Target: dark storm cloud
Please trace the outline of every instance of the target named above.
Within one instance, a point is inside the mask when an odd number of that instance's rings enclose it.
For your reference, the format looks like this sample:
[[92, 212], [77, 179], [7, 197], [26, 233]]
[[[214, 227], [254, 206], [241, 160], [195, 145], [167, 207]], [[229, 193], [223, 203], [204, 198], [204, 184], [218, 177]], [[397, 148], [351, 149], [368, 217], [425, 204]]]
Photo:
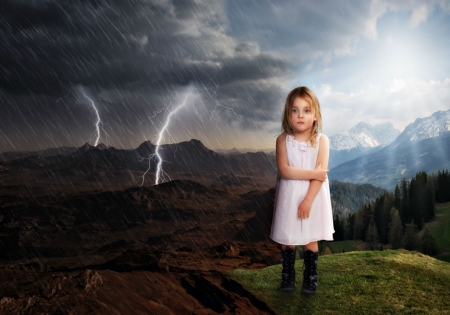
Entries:
[[126, 87], [130, 83], [140, 82], [145, 86], [155, 89], [169, 85], [185, 85], [191, 82], [224, 84], [238, 80], [256, 80], [283, 74], [289, 67], [285, 59], [269, 54], [260, 54], [254, 43], [236, 43], [232, 37], [225, 35], [227, 26], [220, 4], [189, 1], [160, 2], [144, 1], [83, 1], [4, 1], [0, 15], [0, 30], [4, 43], [0, 49], [2, 58], [0, 62], [0, 85], [7, 91], [20, 94], [27, 93], [62, 95], [70, 87], [79, 84], [96, 88]]
[[[89, 140], [94, 129], [92, 106], [77, 90], [78, 85], [84, 86], [97, 105], [112, 145], [120, 147], [136, 147], [147, 138], [151, 138], [161, 126], [165, 116], [160, 112], [163, 107], [178, 101], [186, 86], [195, 86], [204, 104], [202, 116], [210, 122], [204, 125], [212, 131], [219, 128], [218, 124], [253, 130], [264, 128], [261, 122], [278, 121], [281, 94], [280, 87], [293, 69], [292, 61], [273, 50], [262, 49], [252, 36], [237, 34], [230, 25], [229, 17], [239, 13], [229, 11], [227, 2], [194, 0], [190, 1], [111, 0], [97, 1], [90, 0], [68, 1], [53, 0], [33, 1], [2, 1], [0, 9], [0, 35], [3, 41], [0, 47], [0, 113], [0, 150], [20, 150], [52, 147], [62, 145], [80, 145]], [[194, 132], [195, 126], [200, 126], [194, 116], [183, 121]], [[152, 120], [147, 119], [158, 111], [158, 115]]]

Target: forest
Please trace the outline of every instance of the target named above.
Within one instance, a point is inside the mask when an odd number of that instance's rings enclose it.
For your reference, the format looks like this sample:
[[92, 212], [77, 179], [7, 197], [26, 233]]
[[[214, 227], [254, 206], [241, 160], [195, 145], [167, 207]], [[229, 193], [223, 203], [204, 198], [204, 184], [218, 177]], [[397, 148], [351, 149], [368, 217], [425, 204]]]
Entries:
[[450, 201], [450, 175], [448, 170], [444, 170], [431, 175], [423, 171], [419, 172], [410, 180], [404, 179], [395, 188], [394, 192], [385, 192], [374, 201], [363, 205], [359, 210], [354, 213], [341, 216], [335, 212], [334, 217], [334, 241], [351, 240], [363, 240], [367, 245], [368, 249], [376, 249], [388, 246], [393, 249], [404, 248], [410, 250], [418, 250], [429, 255], [435, 255], [439, 252], [436, 242], [431, 234], [423, 225], [434, 218], [435, 212], [435, 203], [442, 203]]

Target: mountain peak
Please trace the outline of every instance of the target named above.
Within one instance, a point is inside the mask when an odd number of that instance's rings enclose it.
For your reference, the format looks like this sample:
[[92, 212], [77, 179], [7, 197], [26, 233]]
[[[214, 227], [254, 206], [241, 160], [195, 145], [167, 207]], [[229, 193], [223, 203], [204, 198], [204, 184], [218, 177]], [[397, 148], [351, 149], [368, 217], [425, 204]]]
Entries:
[[80, 147], [73, 153], [75, 156], [79, 156], [88, 151], [94, 148], [95, 148], [95, 147], [91, 145], [87, 142], [85, 144]]
[[450, 132], [450, 110], [445, 111], [438, 111], [427, 117], [418, 118], [412, 123], [408, 125], [405, 129], [392, 144], [395, 147], [402, 145], [407, 145], [413, 142], [429, 138], [440, 136], [446, 133]]
[[365, 148], [376, 147], [382, 145], [386, 145], [392, 142], [401, 133], [394, 128], [391, 122], [387, 122], [373, 126], [364, 122], [359, 122], [349, 130], [338, 134], [330, 136], [330, 147], [335, 150], [350, 150], [354, 148]]
[[144, 146], [156, 146], [149, 140], [147, 140], [142, 143], [141, 144], [139, 147]]
[[191, 139], [191, 140], [184, 142], [194, 146], [196, 148], [205, 151], [209, 151], [209, 149], [205, 146], [204, 145], [200, 140], [196, 139]]
[[354, 129], [371, 128], [373, 127], [369, 124], [364, 122], [359, 122], [350, 130]]
[[147, 140], [140, 144], [134, 151], [142, 157], [150, 155], [148, 154], [153, 154], [155, 151], [155, 147], [156, 147], [151, 141]]
[[108, 148], [105, 144], [101, 143], [96, 146], [94, 147], [101, 150], [104, 150]]
[[91, 146], [87, 141], [85, 144], [78, 148], [76, 152], [81, 153], [83, 153], [93, 148], [92, 144]]

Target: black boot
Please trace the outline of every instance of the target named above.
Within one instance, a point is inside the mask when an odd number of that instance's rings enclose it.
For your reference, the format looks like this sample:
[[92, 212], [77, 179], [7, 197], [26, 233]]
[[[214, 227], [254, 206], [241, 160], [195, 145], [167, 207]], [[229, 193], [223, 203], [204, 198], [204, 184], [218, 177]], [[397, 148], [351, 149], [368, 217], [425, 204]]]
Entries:
[[305, 269], [303, 273], [302, 293], [313, 294], [316, 292], [318, 284], [317, 270], [318, 260], [318, 252], [313, 252], [309, 250], [304, 252], [304, 261]]
[[293, 250], [289, 248], [285, 249], [287, 250], [281, 250], [282, 258], [282, 267], [283, 265], [282, 274], [282, 279], [280, 288], [284, 291], [291, 291], [295, 290], [295, 250]]

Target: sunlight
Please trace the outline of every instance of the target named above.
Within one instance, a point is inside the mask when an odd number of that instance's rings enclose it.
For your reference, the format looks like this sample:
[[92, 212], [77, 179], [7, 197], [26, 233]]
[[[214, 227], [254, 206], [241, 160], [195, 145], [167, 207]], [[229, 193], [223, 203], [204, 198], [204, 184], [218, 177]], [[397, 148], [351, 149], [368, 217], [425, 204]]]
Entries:
[[380, 45], [380, 53], [376, 55], [379, 57], [374, 64], [374, 66], [383, 78], [388, 81], [394, 78], [416, 76], [420, 77], [421, 72], [428, 62], [423, 52], [424, 50], [416, 39], [408, 36], [395, 35], [389, 34], [384, 45]]

